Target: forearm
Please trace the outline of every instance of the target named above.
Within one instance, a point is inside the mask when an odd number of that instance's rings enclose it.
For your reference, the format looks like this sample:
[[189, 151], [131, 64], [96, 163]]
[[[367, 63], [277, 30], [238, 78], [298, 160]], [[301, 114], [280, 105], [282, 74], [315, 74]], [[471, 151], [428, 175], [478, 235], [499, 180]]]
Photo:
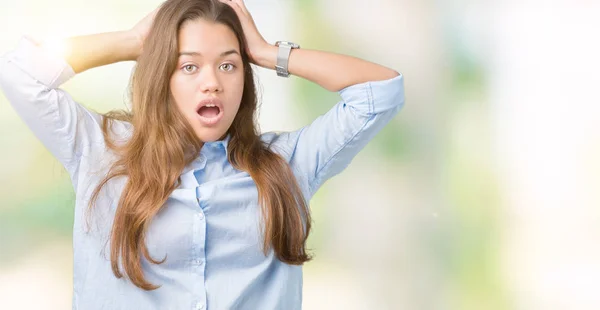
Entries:
[[[138, 39], [128, 31], [119, 31], [117, 32], [111, 32], [71, 37], [64, 42], [64, 54], [62, 56], [66, 60], [76, 73], [79, 73], [92, 68], [110, 64], [122, 61], [135, 60], [141, 51], [140, 43]], [[49, 42], [42, 44], [43, 47], [51, 49], [51, 44], [55, 44], [55, 42]]]
[[[370, 81], [376, 81], [389, 79], [399, 75], [395, 70], [364, 60], [355, 57], [328, 52], [306, 49], [292, 49], [289, 59], [288, 71], [292, 74], [309, 80], [317, 84], [330, 91], [338, 91], [348, 86]], [[276, 64], [277, 58], [278, 47], [273, 45], [268, 45], [260, 55], [257, 60], [259, 65], [266, 68], [274, 69]]]

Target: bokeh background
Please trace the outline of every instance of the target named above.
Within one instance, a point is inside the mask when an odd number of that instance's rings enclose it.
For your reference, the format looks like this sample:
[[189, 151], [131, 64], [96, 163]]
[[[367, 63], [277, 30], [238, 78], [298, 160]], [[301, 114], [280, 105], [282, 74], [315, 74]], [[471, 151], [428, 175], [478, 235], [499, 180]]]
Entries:
[[[343, 173], [326, 183], [311, 202], [315, 223], [309, 244], [317, 258], [304, 266], [304, 309], [490, 309], [547, 310], [558, 309], [600, 309], [600, 119], [600, 42], [600, 2], [585, 0], [506, 0], [502, 1], [448, 0], [245, 0], [264, 37], [271, 42], [282, 39], [299, 43], [304, 48], [326, 50], [364, 58], [396, 69], [405, 75], [406, 105], [396, 118], [363, 150]], [[74, 194], [67, 174], [28, 130], [0, 92], [0, 309], [70, 309], [72, 289], [72, 229]], [[128, 29], [162, 1], [0, 0], [0, 55], [13, 48], [23, 33], [52, 38]], [[260, 117], [262, 131], [295, 130], [331, 108], [340, 97], [300, 78], [280, 79], [270, 70], [258, 69], [263, 101]], [[101, 112], [126, 107], [126, 90], [133, 63], [125, 62], [86, 71], [63, 85], [80, 103]]]

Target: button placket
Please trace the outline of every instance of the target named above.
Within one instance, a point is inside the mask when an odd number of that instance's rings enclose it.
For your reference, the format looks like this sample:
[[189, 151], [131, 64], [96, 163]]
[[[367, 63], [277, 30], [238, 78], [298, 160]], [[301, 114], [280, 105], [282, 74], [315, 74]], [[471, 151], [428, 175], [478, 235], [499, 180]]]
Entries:
[[200, 266], [202, 266], [204, 262], [203, 261], [202, 259], [195, 259], [194, 261], [195, 265]]
[[[204, 257], [203, 255], [199, 255], [198, 258], [194, 259], [194, 261], [193, 261], [196, 266], [201, 267], [197, 272], [204, 273], [204, 269], [202, 268], [204, 263]], [[200, 227], [203, 227], [205, 224], [206, 223], [202, 221], [206, 218], [205, 217], [204, 213], [201, 212], [203, 211], [199, 211], [199, 212], [195, 214], [196, 217], [199, 221]], [[205, 252], [201, 250], [201, 254], [205, 254]]]
[[[197, 207], [191, 215], [194, 225], [194, 245], [190, 254], [189, 267], [189, 271], [197, 277], [194, 287], [194, 293], [195, 299], [191, 305], [191, 309], [199, 309], [204, 310], [207, 308], [206, 301], [205, 275], [206, 267], [206, 232], [207, 228], [206, 215], [204, 211], [210, 203], [207, 199], [211, 196], [212, 188], [207, 186], [198, 179], [198, 184], [195, 189]], [[211, 155], [205, 151], [198, 156], [198, 164], [203, 170], [206, 165], [207, 160]]]

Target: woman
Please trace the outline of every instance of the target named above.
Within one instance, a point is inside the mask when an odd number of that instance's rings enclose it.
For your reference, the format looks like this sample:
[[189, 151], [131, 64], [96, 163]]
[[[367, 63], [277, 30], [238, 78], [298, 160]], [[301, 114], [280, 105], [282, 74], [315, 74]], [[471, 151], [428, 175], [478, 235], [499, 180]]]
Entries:
[[[260, 35], [242, 0], [168, 0], [130, 30], [69, 38], [68, 51], [61, 58], [30, 38], [23, 38], [15, 49], [0, 60], [0, 85], [14, 108], [36, 135], [69, 172], [76, 194], [74, 229], [74, 309], [300, 309], [302, 297], [302, 264], [310, 259], [305, 247], [311, 224], [308, 202], [324, 182], [344, 169], [352, 159], [399, 110], [404, 102], [403, 79], [396, 71], [353, 57], [305, 49], [289, 43], [270, 44]], [[256, 122], [257, 99], [251, 63], [265, 68], [276, 69], [280, 76], [291, 74], [307, 79], [341, 95], [342, 100], [309, 125], [292, 132], [259, 134]], [[116, 111], [100, 114], [87, 109], [58, 87], [76, 74], [91, 68], [126, 60], [137, 60], [131, 83], [132, 111]]]

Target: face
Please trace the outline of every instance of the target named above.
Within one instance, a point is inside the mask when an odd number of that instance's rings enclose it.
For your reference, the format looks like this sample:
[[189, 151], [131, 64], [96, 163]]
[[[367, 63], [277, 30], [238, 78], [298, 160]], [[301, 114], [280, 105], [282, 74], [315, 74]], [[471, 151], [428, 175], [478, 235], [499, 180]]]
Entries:
[[238, 41], [233, 31], [225, 25], [200, 19], [184, 21], [178, 35], [179, 55], [177, 67], [170, 80], [170, 88], [178, 109], [185, 117], [191, 125], [199, 139], [204, 142], [209, 142], [219, 140], [224, 137], [235, 117], [239, 108], [242, 96], [244, 83], [244, 70]]

